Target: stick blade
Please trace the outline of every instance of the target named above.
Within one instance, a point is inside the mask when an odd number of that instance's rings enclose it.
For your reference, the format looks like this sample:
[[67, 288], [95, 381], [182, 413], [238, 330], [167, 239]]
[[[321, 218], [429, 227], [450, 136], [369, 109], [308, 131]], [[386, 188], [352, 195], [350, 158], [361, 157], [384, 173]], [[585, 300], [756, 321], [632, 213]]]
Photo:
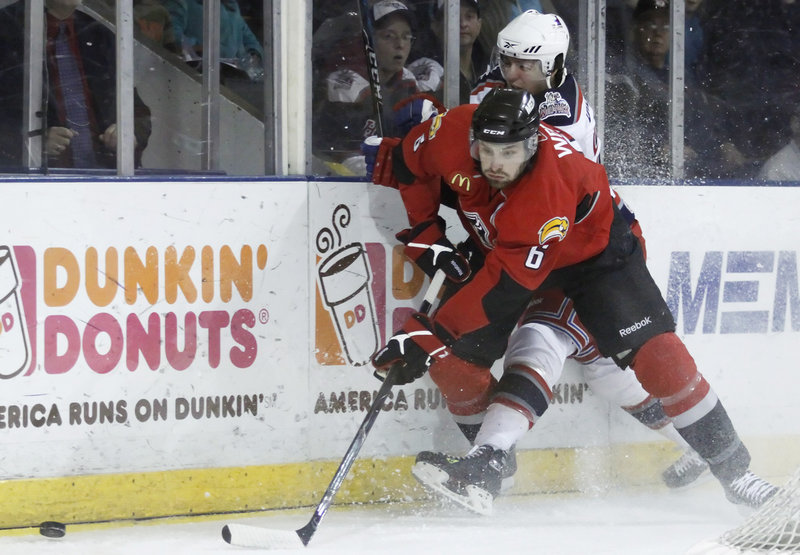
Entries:
[[222, 528], [222, 538], [229, 544], [241, 547], [250, 547], [266, 549], [280, 549], [304, 547], [304, 543], [296, 532], [292, 531], [270, 529], [248, 525], [231, 523], [226, 525]]
[[304, 546], [307, 546], [316, 531], [318, 523], [312, 519], [308, 524], [301, 528], [295, 531], [298, 536], [302, 542]]

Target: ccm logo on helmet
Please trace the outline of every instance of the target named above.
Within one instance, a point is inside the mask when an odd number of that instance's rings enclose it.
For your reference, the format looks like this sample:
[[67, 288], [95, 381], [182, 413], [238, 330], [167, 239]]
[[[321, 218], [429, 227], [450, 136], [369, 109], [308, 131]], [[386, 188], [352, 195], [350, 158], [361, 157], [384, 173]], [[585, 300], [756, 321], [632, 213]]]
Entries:
[[506, 134], [506, 130], [485, 129], [484, 128], [483, 133], [483, 134], [488, 135], [492, 135], [501, 136]]

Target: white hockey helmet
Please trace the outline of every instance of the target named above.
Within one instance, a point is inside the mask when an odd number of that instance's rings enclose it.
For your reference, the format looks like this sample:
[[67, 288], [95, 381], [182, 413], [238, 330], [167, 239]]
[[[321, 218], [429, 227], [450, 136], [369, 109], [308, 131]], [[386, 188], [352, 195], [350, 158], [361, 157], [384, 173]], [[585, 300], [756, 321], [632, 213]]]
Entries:
[[542, 66], [542, 70], [547, 79], [548, 88], [555, 88], [561, 85], [566, 77], [565, 61], [569, 45], [570, 35], [564, 20], [558, 15], [541, 13], [535, 10], [527, 10], [515, 18], [498, 33], [495, 54], [499, 63], [499, 56], [506, 56], [522, 60], [539, 60]]

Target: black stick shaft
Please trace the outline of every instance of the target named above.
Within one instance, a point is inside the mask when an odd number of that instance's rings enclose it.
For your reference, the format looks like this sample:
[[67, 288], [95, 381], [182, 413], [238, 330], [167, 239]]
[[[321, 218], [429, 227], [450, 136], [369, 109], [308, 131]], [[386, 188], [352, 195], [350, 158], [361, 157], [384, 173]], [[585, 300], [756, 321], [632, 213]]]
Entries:
[[394, 372], [390, 371], [386, 377], [355, 436], [352, 441], [332, 480], [308, 523], [296, 531], [304, 545], [307, 545], [333, 501], [333, 499], [354, 462], [388, 395], [395, 382]]
[[377, 58], [374, 47], [374, 31], [372, 18], [370, 12], [369, 0], [358, 0], [358, 8], [362, 23], [362, 33], [366, 55], [367, 69], [372, 95], [374, 109], [376, 113], [376, 123], [379, 136], [384, 137], [383, 114], [383, 101], [378, 68]]
[[[296, 531], [304, 545], [307, 545], [333, 501], [333, 499], [353, 464], [367, 436], [383, 406], [386, 399], [395, 383], [395, 373], [394, 368], [390, 369], [364, 419], [354, 437], [325, 493], [318, 504], [314, 513], [308, 523]], [[444, 272], [438, 270], [431, 281], [421, 306], [421, 311], [426, 313], [430, 310], [443, 283], [445, 276]]]

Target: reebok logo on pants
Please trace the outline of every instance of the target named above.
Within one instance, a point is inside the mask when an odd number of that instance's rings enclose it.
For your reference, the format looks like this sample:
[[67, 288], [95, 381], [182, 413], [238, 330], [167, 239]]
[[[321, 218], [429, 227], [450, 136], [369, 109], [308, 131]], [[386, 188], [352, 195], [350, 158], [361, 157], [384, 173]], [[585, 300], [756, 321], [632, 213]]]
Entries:
[[645, 318], [629, 327], [619, 330], [620, 337], [623, 337], [632, 333], [650, 324], [651, 322], [651, 316], [646, 316]]

